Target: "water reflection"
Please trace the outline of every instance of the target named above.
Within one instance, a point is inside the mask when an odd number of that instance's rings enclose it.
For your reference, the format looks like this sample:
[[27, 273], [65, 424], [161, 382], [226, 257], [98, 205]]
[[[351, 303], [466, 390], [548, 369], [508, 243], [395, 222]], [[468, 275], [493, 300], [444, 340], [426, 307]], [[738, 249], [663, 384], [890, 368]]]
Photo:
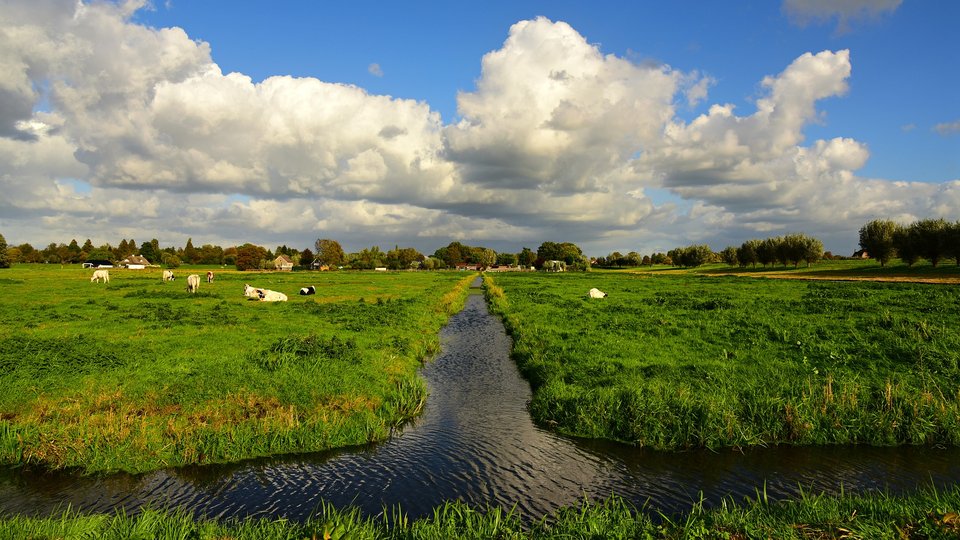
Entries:
[[887, 489], [895, 492], [933, 483], [945, 485], [960, 481], [960, 449], [847, 447], [758, 449], [746, 451], [662, 453], [601, 441], [583, 441], [561, 437], [534, 426], [526, 410], [531, 391], [509, 358], [510, 341], [499, 320], [490, 315], [481, 296], [472, 294], [463, 310], [441, 331], [442, 353], [422, 371], [431, 392], [423, 415], [390, 441], [377, 445], [314, 454], [257, 460], [239, 464], [181, 468], [140, 475], [119, 474], [101, 477], [81, 477], [67, 473], [0, 469], [0, 512], [37, 515], [49, 513], [68, 505], [83, 511], [105, 511], [121, 508], [133, 515], [143, 506], [180, 507], [211, 517], [282, 517], [303, 520], [324, 500], [339, 506], [353, 504], [372, 515], [399, 504], [412, 517], [426, 515], [442, 501], [457, 499], [477, 505], [515, 506], [530, 520], [587, 498], [600, 499], [615, 493], [630, 501], [669, 513], [684, 510], [703, 496], [709, 504], [726, 496], [753, 497], [764, 487], [771, 498], [796, 496], [800, 489], [830, 492]]

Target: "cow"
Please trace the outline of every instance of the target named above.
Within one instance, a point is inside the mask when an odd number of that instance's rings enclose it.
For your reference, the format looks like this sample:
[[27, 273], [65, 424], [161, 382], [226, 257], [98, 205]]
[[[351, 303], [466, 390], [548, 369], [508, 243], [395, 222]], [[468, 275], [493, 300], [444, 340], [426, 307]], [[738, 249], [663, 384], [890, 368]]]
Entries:
[[300, 289], [299, 294], [302, 295], [313, 295], [317, 292], [316, 291], [314, 286], [308, 286]]
[[589, 292], [589, 297], [592, 298], [603, 298], [607, 296], [607, 293], [605, 293], [595, 288], [591, 288]]
[[206, 276], [206, 282], [210, 285], [213, 281], [214, 277], [214, 273], [211, 271], [207, 271]]
[[250, 298], [262, 301], [274, 302], [277, 301], [286, 301], [288, 300], [287, 296], [283, 293], [278, 292], [266, 289], [252, 287], [245, 283], [244, 291], [244, 295]]
[[110, 279], [108, 270], [102, 269], [97, 269], [93, 274], [90, 281], [99, 283], [101, 279], [103, 283], [109, 283]]
[[200, 282], [200, 276], [196, 274], [192, 274], [187, 277], [187, 285], [186, 290], [191, 293], [197, 292]]
[[171, 281], [175, 280], [173, 272], [169, 270], [163, 270], [162, 275], [162, 281], [164, 282]]

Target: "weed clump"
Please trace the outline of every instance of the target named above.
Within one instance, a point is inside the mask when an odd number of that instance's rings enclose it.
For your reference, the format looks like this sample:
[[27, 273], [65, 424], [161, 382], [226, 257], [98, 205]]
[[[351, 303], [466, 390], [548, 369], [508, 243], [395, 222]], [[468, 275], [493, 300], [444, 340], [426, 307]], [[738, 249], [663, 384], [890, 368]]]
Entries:
[[326, 338], [314, 335], [285, 337], [276, 340], [272, 345], [256, 354], [251, 355], [250, 360], [261, 369], [268, 371], [276, 371], [285, 367], [315, 367], [328, 360], [335, 360], [344, 362], [355, 363], [360, 361], [361, 357], [360, 351], [355, 340], [351, 338], [344, 339], [337, 336]]

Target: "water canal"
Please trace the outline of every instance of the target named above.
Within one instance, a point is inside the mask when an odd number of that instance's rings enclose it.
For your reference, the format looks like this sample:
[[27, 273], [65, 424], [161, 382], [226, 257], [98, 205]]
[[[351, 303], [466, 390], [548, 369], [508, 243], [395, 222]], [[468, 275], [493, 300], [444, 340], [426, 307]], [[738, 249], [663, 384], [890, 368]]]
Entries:
[[898, 492], [932, 484], [945, 485], [960, 482], [960, 448], [784, 447], [738, 451], [655, 452], [609, 442], [575, 440], [550, 433], [533, 424], [526, 408], [532, 392], [509, 357], [511, 342], [500, 321], [489, 313], [482, 295], [473, 292], [463, 310], [441, 331], [442, 353], [422, 370], [431, 392], [422, 416], [387, 442], [367, 447], [249, 461], [237, 464], [179, 468], [138, 475], [119, 474], [87, 477], [64, 473], [0, 469], [0, 513], [49, 514], [67, 507], [86, 512], [121, 510], [135, 515], [141, 507], [179, 507], [207, 517], [283, 517], [302, 521], [324, 500], [338, 506], [355, 505], [371, 516], [398, 504], [412, 517], [425, 516], [444, 501], [457, 499], [479, 506], [517, 507], [525, 519], [536, 519], [561, 507], [616, 494], [638, 505], [670, 513], [687, 510], [702, 497], [709, 505], [725, 497], [753, 497], [764, 485], [769, 498], [796, 497], [800, 491], [833, 493], [883, 489]]

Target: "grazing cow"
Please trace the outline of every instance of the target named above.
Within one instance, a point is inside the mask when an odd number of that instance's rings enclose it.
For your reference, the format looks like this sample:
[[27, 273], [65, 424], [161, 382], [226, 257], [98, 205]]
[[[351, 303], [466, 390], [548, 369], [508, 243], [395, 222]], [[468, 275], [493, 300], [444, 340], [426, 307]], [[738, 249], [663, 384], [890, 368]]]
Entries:
[[214, 273], [211, 271], [207, 271], [206, 276], [206, 280], [208, 284], [212, 283], [214, 278]]
[[200, 276], [196, 274], [192, 274], [187, 277], [187, 286], [186, 290], [191, 293], [197, 292], [200, 282]]
[[316, 291], [314, 286], [308, 286], [300, 289], [299, 294], [302, 295], [314, 295]]
[[605, 293], [596, 288], [592, 288], [589, 292], [589, 297], [592, 298], [603, 298], [607, 296], [607, 293]]
[[95, 282], [100, 283], [100, 279], [104, 283], [109, 283], [110, 279], [108, 270], [102, 269], [97, 269], [93, 274], [91, 278], [91, 282]]
[[288, 300], [287, 296], [283, 293], [278, 292], [266, 289], [252, 287], [245, 283], [244, 292], [245, 296], [256, 299], [260, 301], [274, 302], [277, 301], [286, 301]]
[[169, 270], [164, 270], [162, 273], [162, 282], [171, 281], [175, 280], [173, 272]]

